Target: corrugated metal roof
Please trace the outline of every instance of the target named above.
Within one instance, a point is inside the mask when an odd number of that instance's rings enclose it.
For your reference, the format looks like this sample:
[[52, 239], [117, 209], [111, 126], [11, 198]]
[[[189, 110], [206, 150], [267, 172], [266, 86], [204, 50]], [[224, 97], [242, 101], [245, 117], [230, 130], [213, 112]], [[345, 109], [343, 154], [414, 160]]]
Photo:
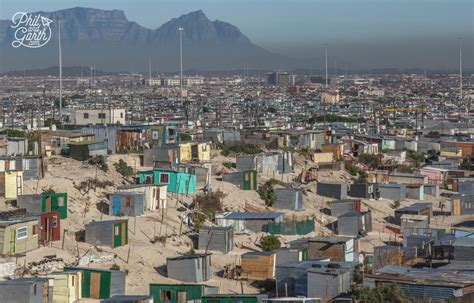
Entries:
[[280, 212], [232, 212], [227, 214], [224, 218], [226, 219], [241, 220], [259, 220], [274, 219], [279, 218], [279, 217], [284, 215], [284, 213]]

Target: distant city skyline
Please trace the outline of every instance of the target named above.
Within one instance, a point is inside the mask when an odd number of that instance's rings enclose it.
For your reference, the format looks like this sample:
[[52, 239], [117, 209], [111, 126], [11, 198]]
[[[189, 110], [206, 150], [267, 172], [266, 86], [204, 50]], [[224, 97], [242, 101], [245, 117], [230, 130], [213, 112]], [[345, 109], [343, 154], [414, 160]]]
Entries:
[[77, 6], [111, 10], [116, 9], [123, 10], [128, 19], [148, 28], [155, 29], [170, 19], [201, 8], [211, 20], [219, 19], [235, 25], [256, 44], [274, 52], [296, 58], [313, 58], [323, 56], [324, 42], [329, 43], [330, 65], [332, 71], [337, 64], [341, 71], [344, 67], [345, 62], [375, 67], [409, 67], [454, 69], [457, 64], [457, 37], [463, 37], [464, 63], [467, 68], [473, 68], [474, 5], [472, 0], [455, 0], [451, 1], [439, 0], [369, 0], [353, 1], [331, 0], [199, 0], [139, 0], [135, 1], [123, 0], [103, 0], [99, 1], [85, 0], [61, 0], [27, 1], [0, 0], [0, 19], [9, 19], [16, 11], [53, 11]]

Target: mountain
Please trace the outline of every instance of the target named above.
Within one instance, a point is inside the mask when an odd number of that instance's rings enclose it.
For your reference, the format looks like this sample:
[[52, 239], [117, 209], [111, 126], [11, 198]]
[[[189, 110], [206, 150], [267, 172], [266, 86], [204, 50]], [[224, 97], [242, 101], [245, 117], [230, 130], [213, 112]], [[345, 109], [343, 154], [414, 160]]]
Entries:
[[32, 49], [22, 47], [14, 49], [11, 45], [15, 33], [11, 26], [12, 22], [8, 20], [0, 20], [0, 71], [41, 69], [58, 64], [58, 19], [61, 18], [61, 36], [64, 66], [93, 66], [98, 69], [110, 71], [147, 71], [150, 59], [153, 71], [177, 71], [179, 67], [179, 27], [183, 27], [183, 65], [184, 69], [205, 70], [220, 70], [241, 69], [245, 64], [254, 69], [264, 69], [283, 68], [295, 64], [292, 60], [284, 56], [272, 53], [252, 43], [236, 26], [219, 20], [211, 21], [201, 10], [189, 13], [170, 20], [155, 30], [146, 28], [128, 20], [123, 11], [117, 10], [105, 10], [78, 7], [52, 12], [37, 12], [52, 20], [51, 27], [53, 35], [49, 43], [40, 48]]

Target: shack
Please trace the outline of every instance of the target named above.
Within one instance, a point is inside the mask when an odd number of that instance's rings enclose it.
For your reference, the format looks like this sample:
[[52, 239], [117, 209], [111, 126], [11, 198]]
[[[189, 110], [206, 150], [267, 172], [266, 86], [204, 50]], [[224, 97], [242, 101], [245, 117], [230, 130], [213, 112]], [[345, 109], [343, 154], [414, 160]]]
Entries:
[[10, 302], [17, 303], [30, 302], [53, 303], [53, 287], [48, 278], [28, 277], [30, 278], [22, 278], [4, 281], [0, 282], [0, 297], [3, 302]]
[[433, 214], [432, 208], [433, 210], [433, 208], [431, 203], [413, 203], [415, 204], [395, 210], [395, 224], [401, 225], [401, 216], [404, 214], [419, 215], [423, 215], [428, 216], [428, 223]]
[[244, 155], [236, 157], [236, 166], [237, 170], [242, 171], [256, 170], [258, 173], [262, 173], [268, 175], [276, 173], [280, 174], [284, 173], [288, 173], [293, 171], [293, 154], [290, 152], [266, 152], [255, 155]]
[[243, 171], [228, 173], [223, 175], [222, 178], [223, 181], [231, 183], [243, 190], [256, 190], [257, 188], [257, 172], [254, 170], [246, 170], [248, 171]]
[[107, 156], [108, 152], [107, 145], [107, 141], [96, 142], [92, 142], [85, 141], [81, 142], [74, 142], [68, 143], [68, 149], [67, 154], [73, 159], [80, 161], [85, 161], [92, 157], [97, 156]]
[[261, 280], [273, 279], [275, 275], [276, 256], [274, 252], [267, 252], [248, 252], [242, 255], [241, 256], [241, 265], [242, 271], [241, 275], [243, 279], [246, 279], [250, 281]]
[[406, 187], [406, 198], [410, 199], [414, 199], [422, 201], [424, 200], [424, 185], [422, 184], [407, 184]]
[[82, 286], [80, 282], [82, 281], [82, 271], [77, 271], [75, 272], [54, 272], [46, 275], [46, 277], [54, 281], [53, 294], [53, 303], [67, 303], [79, 301], [82, 297]]
[[118, 192], [116, 193], [109, 194], [109, 214], [113, 216], [139, 216], [144, 213], [145, 193], [125, 192]]
[[424, 184], [424, 194], [432, 196], [438, 198], [440, 195], [440, 190], [438, 185], [434, 184]]
[[371, 210], [363, 212], [354, 212], [356, 211], [346, 213], [338, 217], [337, 221], [338, 227], [338, 234], [343, 235], [357, 237], [363, 236], [367, 235], [367, 233], [372, 231], [372, 219]]
[[23, 171], [14, 171], [12, 170], [8, 171], [6, 170], [2, 172], [0, 166], [0, 197], [5, 197], [6, 200], [16, 200], [18, 196], [23, 194]]
[[156, 163], [180, 163], [180, 150], [179, 145], [175, 144], [173, 145], [169, 145], [151, 148], [152, 149], [145, 149], [143, 159], [143, 165], [149, 167], [154, 167]]
[[356, 252], [357, 254], [356, 242], [353, 237], [339, 236], [324, 236], [320, 237], [316, 237], [308, 239], [309, 245], [309, 259], [315, 259], [328, 258], [332, 261], [343, 261], [352, 262], [356, 260]]
[[45, 192], [41, 194], [19, 195], [17, 201], [17, 206], [20, 208], [25, 208], [29, 214], [38, 214], [54, 212], [58, 212], [60, 215], [60, 219], [66, 219], [68, 211], [67, 206], [67, 193], [47, 193]]
[[346, 213], [357, 211], [357, 212], [361, 211], [361, 200], [350, 199], [346, 199], [344, 200], [335, 200], [330, 203], [330, 212], [331, 216], [336, 217], [338, 217]]
[[150, 287], [149, 293], [153, 298], [153, 303], [177, 303], [193, 301], [199, 301], [204, 295], [219, 294], [219, 287], [203, 285], [204, 284], [155, 284], [151, 283], [149, 287]]
[[81, 286], [82, 293], [81, 294], [82, 298], [99, 299], [106, 299], [116, 295], [125, 295], [126, 275], [124, 271], [103, 269], [87, 267], [65, 267], [64, 272], [82, 272]]
[[94, 245], [98, 245], [107, 246], [113, 248], [121, 246], [128, 244], [128, 219], [116, 219], [118, 220], [94, 221], [85, 225], [85, 242]]
[[193, 254], [170, 258], [166, 259], [167, 274], [169, 278], [177, 280], [184, 282], [191, 282], [198, 283], [202, 282], [207, 281], [212, 278], [211, 257], [211, 253], [206, 253], [204, 254]]
[[406, 199], [406, 185], [404, 184], [395, 184], [391, 183], [387, 184], [380, 184], [380, 183], [376, 185], [376, 189], [377, 195], [381, 198], [387, 199], [395, 201], [402, 201]]
[[122, 185], [117, 187], [117, 192], [121, 192], [144, 193], [144, 211], [154, 211], [167, 208], [167, 184], [156, 184], [158, 185], [150, 184], [130, 184], [126, 185]]
[[276, 265], [285, 264], [283, 263], [292, 262], [299, 262], [304, 261], [308, 259], [308, 249], [306, 248], [299, 248], [285, 247], [279, 249], [275, 251], [276, 255]]
[[355, 183], [350, 185], [349, 194], [349, 196], [357, 198], [374, 198], [374, 192], [375, 194], [374, 188], [374, 184], [364, 183]]
[[0, 221], [0, 254], [3, 256], [21, 254], [38, 249], [38, 236], [39, 230], [38, 221], [38, 217], [18, 217]]
[[137, 180], [139, 184], [152, 184], [156, 185], [167, 184], [167, 191], [180, 194], [190, 194], [196, 192], [196, 176], [191, 174], [174, 170], [164, 169], [154, 169], [151, 171], [143, 171], [138, 173], [138, 178]]
[[321, 196], [328, 197], [340, 200], [347, 199], [347, 195], [348, 191], [347, 183], [333, 182], [318, 182], [317, 185], [317, 194]]
[[115, 296], [99, 301], [102, 303], [153, 303], [153, 300], [151, 296], [147, 295], [115, 295]]
[[374, 261], [373, 268], [378, 269], [383, 267], [387, 265], [392, 265], [411, 266], [414, 262], [417, 256], [417, 247], [406, 247], [391, 245], [385, 245], [383, 246], [378, 246], [374, 247]]
[[275, 201], [274, 208], [279, 209], [284, 209], [297, 210], [302, 209], [303, 195], [303, 189], [283, 188], [274, 188]]
[[39, 226], [40, 231], [39, 236], [39, 244], [46, 245], [51, 242], [55, 241], [59, 241], [61, 236], [60, 230], [60, 214], [57, 212], [52, 212], [48, 213], [44, 213], [40, 215]]
[[213, 295], [207, 295], [202, 297], [201, 303], [232, 303], [236, 302], [243, 303], [261, 303], [263, 299], [268, 297], [267, 295], [263, 294], [217, 294]]
[[331, 300], [343, 294], [349, 293], [351, 289], [352, 275], [352, 268], [343, 266], [339, 263], [331, 262], [325, 263], [327, 264], [322, 263], [318, 266], [314, 266], [308, 269], [307, 274], [308, 288], [307, 297], [315, 297], [322, 298], [323, 303]]
[[329, 262], [330, 260], [326, 258], [309, 260], [299, 261], [293, 261], [281, 263], [276, 265], [276, 270], [275, 277], [277, 289], [279, 294], [288, 294], [288, 296], [306, 296], [308, 292], [307, 288], [308, 284], [307, 273], [308, 269], [314, 266], [320, 266], [321, 262]]
[[219, 251], [225, 253], [227, 253], [233, 249], [234, 243], [234, 236], [232, 227], [202, 227], [199, 229], [198, 250], [204, 250]]
[[451, 210], [451, 215], [456, 216], [474, 214], [474, 195], [459, 194], [452, 197]]
[[248, 230], [255, 232], [262, 232], [264, 225], [271, 223], [278, 223], [283, 222], [284, 213], [278, 212], [227, 212], [222, 214], [215, 216], [215, 221], [218, 226], [227, 227], [231, 226], [235, 232], [242, 232]]
[[402, 231], [406, 228], [428, 228], [429, 226], [428, 216], [424, 215], [403, 214], [400, 218], [400, 224]]

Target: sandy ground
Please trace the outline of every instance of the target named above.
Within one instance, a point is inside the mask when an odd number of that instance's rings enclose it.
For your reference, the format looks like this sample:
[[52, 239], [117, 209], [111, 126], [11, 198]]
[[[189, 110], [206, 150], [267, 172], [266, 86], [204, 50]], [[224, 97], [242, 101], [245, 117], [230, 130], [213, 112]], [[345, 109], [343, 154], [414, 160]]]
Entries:
[[[44, 256], [53, 255], [60, 257], [68, 264], [76, 264], [81, 256], [92, 254], [101, 255], [114, 254], [114, 258], [105, 262], [90, 264], [91, 267], [110, 268], [114, 263], [127, 272], [126, 294], [148, 294], [149, 283], [178, 282], [167, 278], [164, 272], [166, 257], [178, 256], [190, 251], [192, 247], [192, 240], [186, 235], [189, 231], [186, 225], [181, 226], [179, 217], [183, 214], [177, 211], [178, 205], [175, 194], [168, 193], [168, 207], [162, 221], [162, 214], [149, 212], [143, 216], [129, 219], [129, 245], [114, 249], [103, 247], [97, 248], [83, 242], [75, 242], [75, 233], [84, 229], [84, 225], [94, 220], [103, 220], [113, 218], [100, 212], [97, 207], [99, 203], [107, 201], [106, 194], [114, 192], [116, 186], [130, 182], [115, 171], [113, 164], [122, 158], [135, 169], [141, 169], [138, 155], [112, 155], [107, 158], [109, 171], [105, 173], [93, 167], [71, 159], [56, 157], [48, 158], [48, 171], [44, 179], [37, 181], [26, 181], [24, 185], [24, 193], [38, 193], [51, 186], [56, 192], [68, 192], [68, 218], [60, 223], [65, 235], [64, 241], [53, 242], [52, 247], [43, 247], [17, 260], [18, 265], [42, 260]], [[388, 241], [400, 241], [401, 239], [385, 228], [386, 223], [384, 218], [394, 214], [393, 201], [385, 200], [363, 200], [363, 208], [372, 210], [374, 231], [359, 241], [361, 250], [368, 253], [373, 252], [373, 247]], [[277, 210], [285, 212], [286, 218], [314, 218], [316, 222], [316, 230], [304, 237], [334, 234], [325, 226], [336, 219], [324, 214], [320, 210], [326, 207], [331, 199], [315, 195], [315, 182], [301, 186], [305, 189], [303, 202], [304, 210], [299, 211]], [[274, 210], [266, 207], [256, 191], [242, 191], [232, 184], [220, 181], [220, 176], [213, 175], [212, 190], [220, 190], [226, 194], [223, 200], [224, 210]], [[212, 264], [214, 273], [221, 272], [226, 264], [240, 264], [240, 255], [250, 250], [236, 248], [227, 255], [213, 251]], [[221, 287], [221, 293], [231, 293], [240, 292], [240, 281], [228, 280], [215, 275], [207, 284]], [[96, 178], [100, 181], [110, 181], [115, 185], [104, 188], [91, 189], [88, 193], [82, 193], [73, 186], [83, 181]], [[263, 233], [237, 235], [234, 242], [249, 248], [258, 249], [256, 244]], [[318, 178], [322, 181], [350, 181], [350, 176], [344, 172], [322, 172]], [[301, 166], [305, 159], [296, 154], [296, 166], [295, 173], [274, 176], [279, 180], [290, 181], [301, 171]], [[220, 156], [215, 151], [211, 162], [217, 172], [222, 171], [222, 162], [236, 162], [233, 158]], [[436, 217], [432, 226], [450, 226], [454, 223], [449, 218]], [[251, 293], [259, 291], [244, 281], [243, 285], [245, 293]], [[446, 201], [446, 197], [437, 199], [426, 196], [436, 209], [440, 201]], [[165, 243], [157, 242], [153, 244], [148, 239], [167, 235]], [[295, 236], [281, 236], [283, 244], [301, 237]], [[260, 185], [275, 175], [263, 175], [258, 176]], [[194, 196], [184, 197], [179, 196], [179, 200], [190, 203]], [[402, 201], [401, 206], [406, 206], [416, 201]], [[0, 202], [0, 206], [4, 209], [9, 208]]]

